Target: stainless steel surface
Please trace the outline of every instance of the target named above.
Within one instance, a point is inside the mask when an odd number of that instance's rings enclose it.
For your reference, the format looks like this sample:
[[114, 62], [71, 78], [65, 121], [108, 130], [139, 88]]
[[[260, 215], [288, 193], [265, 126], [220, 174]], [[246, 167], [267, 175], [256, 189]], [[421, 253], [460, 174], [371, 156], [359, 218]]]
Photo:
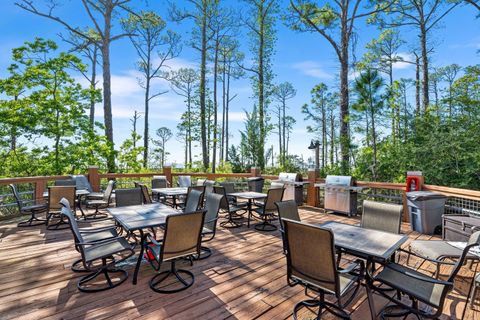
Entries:
[[291, 173], [281, 172], [279, 175], [279, 179], [272, 181], [272, 184], [282, 184], [285, 189], [283, 197], [283, 200], [295, 200], [299, 206], [300, 205], [303, 204], [303, 185], [310, 182], [303, 182], [302, 174], [296, 173]]
[[349, 216], [357, 214], [357, 192], [363, 188], [355, 186], [355, 179], [350, 176], [344, 176], [326, 175], [325, 183], [319, 184], [315, 184], [315, 187], [324, 189], [325, 198], [324, 199], [324, 209], [349, 215]]

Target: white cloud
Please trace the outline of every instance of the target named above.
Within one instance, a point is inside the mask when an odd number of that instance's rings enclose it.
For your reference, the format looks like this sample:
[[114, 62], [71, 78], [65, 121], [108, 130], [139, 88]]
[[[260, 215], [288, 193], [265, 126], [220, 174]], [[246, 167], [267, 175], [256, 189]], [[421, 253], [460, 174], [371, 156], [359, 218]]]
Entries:
[[393, 65], [393, 69], [404, 69], [409, 68], [413, 66], [412, 62], [416, 61], [415, 60], [414, 54], [403, 52], [396, 54], [404, 61], [399, 62], [395, 62]]
[[309, 60], [305, 61], [304, 61], [296, 63], [292, 65], [292, 68], [297, 70], [304, 74], [315, 78], [322, 79], [332, 79], [333, 77], [332, 75], [323, 70], [321, 64], [317, 62]]

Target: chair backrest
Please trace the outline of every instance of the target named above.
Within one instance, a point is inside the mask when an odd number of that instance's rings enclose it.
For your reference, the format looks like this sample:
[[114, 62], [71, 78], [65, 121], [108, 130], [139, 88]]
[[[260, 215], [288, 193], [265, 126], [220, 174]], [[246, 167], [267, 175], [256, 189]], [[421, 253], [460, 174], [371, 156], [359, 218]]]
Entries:
[[15, 185], [14, 184], [10, 184], [9, 186], [16, 201], [18, 208], [19, 211], [21, 211], [23, 207], [23, 201], [20, 196], [17, 190]]
[[207, 180], [208, 179], [197, 179], [196, 184], [196, 186], [204, 186]]
[[184, 212], [188, 213], [189, 212], [194, 212], [198, 210], [202, 204], [203, 198], [204, 193], [201, 191], [191, 188], [192, 189], [189, 188], [186, 201], [185, 206]]
[[471, 249], [480, 245], [480, 231], [476, 231], [470, 235], [469, 239], [462, 253], [462, 254], [455, 264], [449, 276], [447, 281], [452, 282], [453, 282], [461, 267], [463, 266], [470, 249]]
[[299, 281], [305, 284], [309, 284], [324, 290], [338, 295], [339, 291], [339, 283], [335, 257], [334, 238], [333, 234], [330, 230], [307, 224], [287, 219], [284, 219], [285, 236], [287, 245], [287, 250], [286, 254], [287, 260], [287, 276], [289, 280]]
[[151, 182], [151, 185], [152, 189], [157, 188], [167, 188], [168, 186], [168, 181], [166, 176], [154, 176]]
[[232, 182], [222, 182], [221, 181], [220, 186], [224, 187], [226, 193], [234, 193], [235, 191], [235, 184]]
[[83, 242], [83, 238], [80, 232], [77, 221], [73, 213], [70, 209], [70, 203], [66, 198], [62, 198], [59, 203], [61, 207], [61, 214], [66, 217], [70, 226], [70, 228], [73, 234], [74, 240], [76, 243]]
[[229, 203], [227, 197], [227, 192], [225, 187], [223, 186], [214, 186], [214, 193], [217, 194], [218, 194], [223, 196], [221, 201], [220, 204], [220, 209], [227, 211], [229, 210]]
[[284, 188], [284, 186], [285, 184], [281, 182], [271, 182], [270, 188], [272, 189], [277, 188]]
[[265, 201], [265, 211], [272, 211], [277, 209], [276, 205], [274, 204], [277, 202], [281, 202], [283, 197], [284, 189], [285, 188], [272, 188], [274, 189], [269, 189], [267, 193], [267, 197]]
[[86, 176], [82, 175], [71, 175], [71, 178], [76, 181], [76, 186], [77, 190], [86, 190], [90, 192], [93, 192], [93, 189], [90, 184]]
[[143, 196], [141, 190], [141, 188], [130, 188], [128, 189], [117, 189], [116, 192], [116, 207], [120, 207], [136, 205], [141, 205], [143, 202]]
[[205, 180], [204, 187], [205, 185], [205, 194], [213, 193], [214, 191], [214, 189], [215, 181], [211, 180]]
[[256, 179], [248, 179], [247, 181], [248, 187], [248, 191], [255, 192], [262, 192], [263, 190], [264, 183], [264, 179], [260, 179], [254, 178]]
[[109, 180], [109, 181], [106, 188], [104, 193], [103, 200], [107, 202], [108, 203], [110, 203], [111, 196], [116, 183], [114, 180]]
[[65, 198], [70, 205], [70, 209], [74, 210], [75, 206], [76, 195], [75, 193], [76, 189], [75, 186], [52, 186], [48, 188], [48, 211], [56, 211], [60, 212], [63, 206], [60, 203], [60, 199]]
[[365, 200], [363, 203], [363, 211], [361, 223], [361, 227], [371, 229], [393, 233], [400, 233], [401, 220], [403, 211], [403, 207], [401, 205], [377, 202]]
[[278, 217], [281, 228], [283, 231], [283, 219], [287, 219], [300, 222], [301, 220], [299, 215], [298, 208], [297, 204], [295, 200], [289, 200], [285, 201], [277, 202], [275, 204], [277, 207], [278, 213]]
[[139, 184], [139, 186], [141, 189], [142, 194], [143, 198], [143, 203], [146, 204], [150, 204], [152, 203], [152, 199], [149, 192], [148, 187], [144, 184], [143, 183]]
[[160, 259], [162, 262], [200, 253], [201, 237], [205, 214], [203, 210], [189, 213], [170, 215], [167, 217], [163, 243]]
[[63, 180], [55, 180], [54, 183], [55, 186], [75, 186], [76, 188], [76, 181], [73, 179], [67, 179]]
[[191, 177], [189, 176], [178, 176], [178, 183], [179, 187], [190, 187], [191, 185]]
[[215, 193], [211, 193], [206, 195], [205, 209], [206, 211], [204, 226], [205, 228], [214, 233], [215, 234], [217, 221], [221, 203], [225, 196], [220, 194]]

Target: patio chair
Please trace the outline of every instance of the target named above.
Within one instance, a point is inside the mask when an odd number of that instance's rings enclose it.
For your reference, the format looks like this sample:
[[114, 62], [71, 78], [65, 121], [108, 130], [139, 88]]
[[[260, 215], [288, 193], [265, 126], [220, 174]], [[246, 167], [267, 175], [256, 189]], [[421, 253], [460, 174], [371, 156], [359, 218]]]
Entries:
[[[188, 196], [193, 189], [202, 193], [202, 196], [200, 200], [199, 198], [199, 206], [203, 205], [203, 201], [205, 193], [205, 186], [190, 186], [187, 191], [187, 195], [178, 197], [176, 203], [176, 207], [181, 209], [185, 211], [184, 212], [192, 212], [190, 211], [186, 211], [184, 210], [186, 206], [186, 203], [188, 199]], [[195, 210], [192, 211], [196, 211], [196, 208]]]
[[[75, 247], [80, 251], [82, 257], [81, 261], [86, 272], [91, 273], [81, 278], [77, 284], [77, 288], [82, 292], [97, 292], [111, 289], [120, 285], [128, 278], [128, 273], [124, 270], [115, 268], [115, 265], [125, 260], [133, 255], [134, 251], [123, 237], [114, 237], [92, 242], [86, 241], [79, 229], [72, 211], [63, 206], [61, 210], [62, 216], [66, 216], [74, 236]], [[105, 277], [105, 282], [99, 284], [97, 278], [102, 275]], [[116, 280], [111, 278], [116, 274], [120, 274], [114, 278], [119, 280]], [[100, 260], [102, 264], [95, 263]]]
[[277, 208], [278, 213], [278, 217], [282, 239], [283, 249], [285, 255], [287, 250], [287, 245], [285, 237], [285, 233], [282, 219], [287, 219], [295, 221], [302, 222], [298, 212], [298, 206], [295, 200], [288, 200], [286, 201], [276, 202], [275, 204]]
[[[205, 219], [201, 235], [202, 240], [201, 241], [202, 243], [210, 241], [214, 239], [216, 233], [216, 229], [218, 218], [218, 214], [220, 209], [220, 205], [224, 197], [222, 194], [211, 193], [206, 195], [205, 209], [206, 211]], [[202, 260], [207, 258], [211, 256], [212, 252], [210, 248], [201, 245], [201, 250], [199, 255], [197, 259]]]
[[228, 194], [237, 192], [236, 191], [235, 188], [235, 184], [232, 182], [222, 182], [221, 181], [220, 186], [224, 187], [225, 191], [225, 192], [227, 195], [227, 200], [231, 203], [236, 204], [237, 200], [236, 197], [232, 196], [228, 196]]
[[247, 178], [248, 191], [253, 192], [261, 192], [263, 191], [264, 183], [264, 179], [258, 179], [258, 177]]
[[61, 198], [66, 198], [71, 206], [71, 210], [75, 211], [75, 205], [76, 197], [75, 190], [76, 190], [75, 186], [52, 186], [48, 188], [48, 197], [47, 214], [46, 225], [48, 230], [59, 230], [69, 228], [68, 223], [64, 219], [63, 215], [61, 214], [61, 210], [63, 207], [60, 203]]
[[146, 204], [150, 204], [153, 202], [149, 192], [148, 187], [144, 184], [143, 183], [139, 184], [139, 188], [140, 187], [143, 199], [143, 203]]
[[46, 220], [45, 219], [41, 219], [36, 216], [39, 214], [44, 214], [47, 210], [47, 203], [41, 203], [33, 202], [33, 204], [25, 205], [25, 203], [21, 198], [14, 184], [10, 184], [9, 186], [16, 201], [18, 209], [20, 214], [30, 214], [30, 218], [17, 224], [17, 227], [25, 227], [36, 226], [40, 225], [45, 224]]
[[[321, 319], [322, 311], [326, 310], [335, 316], [342, 319], [350, 319], [350, 315], [344, 310], [354, 299], [364, 277], [364, 261], [358, 260], [341, 270], [337, 268], [335, 256], [334, 236], [331, 230], [287, 219], [283, 219], [287, 248], [286, 252], [287, 264], [287, 279], [289, 286], [301, 285], [305, 287], [305, 295], [309, 289], [318, 294], [318, 298], [301, 301], [295, 305], [292, 318], [297, 319], [297, 313], [302, 307], [313, 308], [318, 308], [317, 319]], [[324, 299], [327, 294], [332, 296], [336, 299], [336, 303], [328, 302]]]
[[214, 185], [215, 185], [215, 181], [211, 180], [205, 180], [204, 187], [205, 185], [205, 195], [207, 195], [211, 193], [213, 193]]
[[[101, 241], [107, 239], [118, 237], [115, 225], [96, 228], [79, 228], [77, 221], [72, 215], [69, 219], [67, 216], [67, 220], [74, 237], [75, 243], [82, 242], [76, 236], [74, 229], [77, 229], [82, 237], [84, 242], [91, 243]], [[84, 272], [88, 271], [82, 266], [82, 258], [74, 261], [71, 266], [71, 270], [75, 272]], [[60, 204], [65, 208], [69, 209], [70, 205], [69, 201], [65, 198], [60, 199]], [[76, 244], [75, 249], [80, 253], [80, 248]]]
[[112, 195], [113, 190], [116, 182], [114, 180], [110, 180], [106, 188], [102, 199], [97, 199], [87, 200], [86, 204], [87, 208], [94, 208], [95, 212], [91, 215], [86, 216], [86, 218], [95, 219], [102, 218], [106, 218], [108, 215], [105, 213], [101, 213], [100, 214], [99, 209], [105, 209], [109, 207]]
[[361, 222], [361, 227], [371, 229], [393, 233], [398, 234], [400, 233], [401, 221], [403, 210], [403, 206], [395, 204], [384, 203], [372, 201], [365, 200], [363, 203], [363, 212]]
[[[409, 250], [401, 250], [407, 253], [407, 259], [406, 263], [408, 266], [412, 255], [435, 264], [436, 267], [434, 277], [438, 278], [441, 265], [455, 265], [455, 262], [446, 260], [458, 260], [461, 256], [463, 251], [460, 246], [462, 243], [458, 243], [456, 247], [453, 242], [442, 240], [414, 240], [409, 245]], [[480, 259], [477, 255], [468, 253], [465, 259], [472, 261]], [[467, 245], [464, 241], [463, 246]]]
[[54, 186], [75, 186], [76, 188], [76, 181], [72, 179], [67, 179], [63, 180], [55, 180], [54, 182]]
[[143, 203], [143, 197], [142, 192], [140, 187], [135, 188], [121, 189], [116, 189], [116, 207], [120, 207], [136, 205], [142, 205]]
[[220, 209], [227, 214], [227, 221], [222, 221], [219, 225], [225, 228], [235, 228], [241, 225], [234, 221], [243, 218], [239, 212], [247, 213], [247, 209], [245, 205], [241, 206], [236, 205], [236, 203], [232, 203], [227, 200], [227, 191], [225, 187], [221, 186], [214, 186], [214, 193], [218, 194], [223, 196], [220, 205]]
[[178, 176], [178, 183], [179, 187], [190, 187], [192, 185], [191, 182], [191, 177], [189, 176]]
[[[150, 234], [146, 235], [149, 241], [145, 248], [148, 256], [153, 257], [149, 261], [154, 270], [159, 271], [163, 263], [170, 262], [170, 269], [157, 274], [150, 280], [149, 284], [151, 289], [156, 292], [169, 294], [178, 292], [186, 289], [194, 283], [194, 277], [193, 273], [187, 270], [177, 269], [176, 262], [192, 256], [200, 254], [201, 240], [201, 234], [204, 222], [205, 214], [204, 210], [194, 212], [167, 216], [163, 241], [156, 241]], [[177, 281], [173, 282], [169, 281], [167, 286], [163, 287], [160, 285], [171, 276], [174, 276]], [[169, 289], [168, 286], [179, 283], [180, 287]]]
[[[480, 245], [480, 230], [471, 235], [460, 257], [455, 264], [446, 281], [440, 280], [417, 271], [406, 266], [400, 265], [392, 262], [385, 265], [381, 271], [374, 275], [370, 274], [369, 268], [367, 267], [369, 274], [367, 278], [367, 290], [370, 307], [372, 314], [376, 314], [372, 293], [376, 292], [388, 300], [392, 303], [383, 308], [379, 315], [382, 317], [405, 317], [412, 313], [419, 318], [427, 318], [436, 319], [442, 314], [446, 296], [454, 288], [454, 280], [460, 269], [464, 263], [470, 249]], [[392, 296], [385, 291], [385, 286], [397, 291], [397, 295]], [[402, 297], [403, 296], [408, 297], [410, 301], [409, 305]], [[423, 307], [419, 308], [419, 302], [425, 304], [428, 308]]]
[[[151, 187], [153, 191], [153, 189], [167, 188], [169, 185], [169, 183], [166, 176], [153, 176], [151, 183]], [[152, 191], [152, 194], [153, 200], [160, 201], [160, 195], [157, 193]], [[161, 200], [165, 200], [164, 198]]]
[[[77, 190], [86, 190], [90, 192], [90, 193], [94, 193], [93, 190], [93, 189], [85, 175], [71, 175], [70, 177], [76, 182], [76, 186]], [[99, 193], [102, 197], [104, 195], [100, 193]]]
[[190, 212], [194, 212], [198, 210], [202, 205], [203, 201], [204, 192], [191, 188], [193, 189], [189, 189], [186, 200], [185, 201], [185, 206], [183, 211], [186, 213]]
[[[277, 210], [275, 203], [282, 201], [284, 190], [283, 188], [272, 188], [274, 189], [269, 189], [267, 193], [267, 197], [263, 205], [259, 204], [260, 206], [254, 210], [260, 217], [264, 222], [254, 225], [256, 230], [269, 232], [277, 230], [277, 227], [268, 221], [273, 219]], [[248, 218], [250, 220], [251, 213]]]

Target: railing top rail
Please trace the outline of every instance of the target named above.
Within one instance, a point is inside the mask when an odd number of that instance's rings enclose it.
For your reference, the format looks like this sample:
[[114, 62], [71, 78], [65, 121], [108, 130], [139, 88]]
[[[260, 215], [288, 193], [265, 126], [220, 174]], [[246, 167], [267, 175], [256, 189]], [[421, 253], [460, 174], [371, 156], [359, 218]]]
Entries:
[[4, 178], [0, 178], [0, 185], [16, 184], [27, 183], [34, 183], [40, 181], [64, 180], [69, 179], [71, 177], [62, 175], [58, 175], [56, 176], [42, 176], [26, 177]]

